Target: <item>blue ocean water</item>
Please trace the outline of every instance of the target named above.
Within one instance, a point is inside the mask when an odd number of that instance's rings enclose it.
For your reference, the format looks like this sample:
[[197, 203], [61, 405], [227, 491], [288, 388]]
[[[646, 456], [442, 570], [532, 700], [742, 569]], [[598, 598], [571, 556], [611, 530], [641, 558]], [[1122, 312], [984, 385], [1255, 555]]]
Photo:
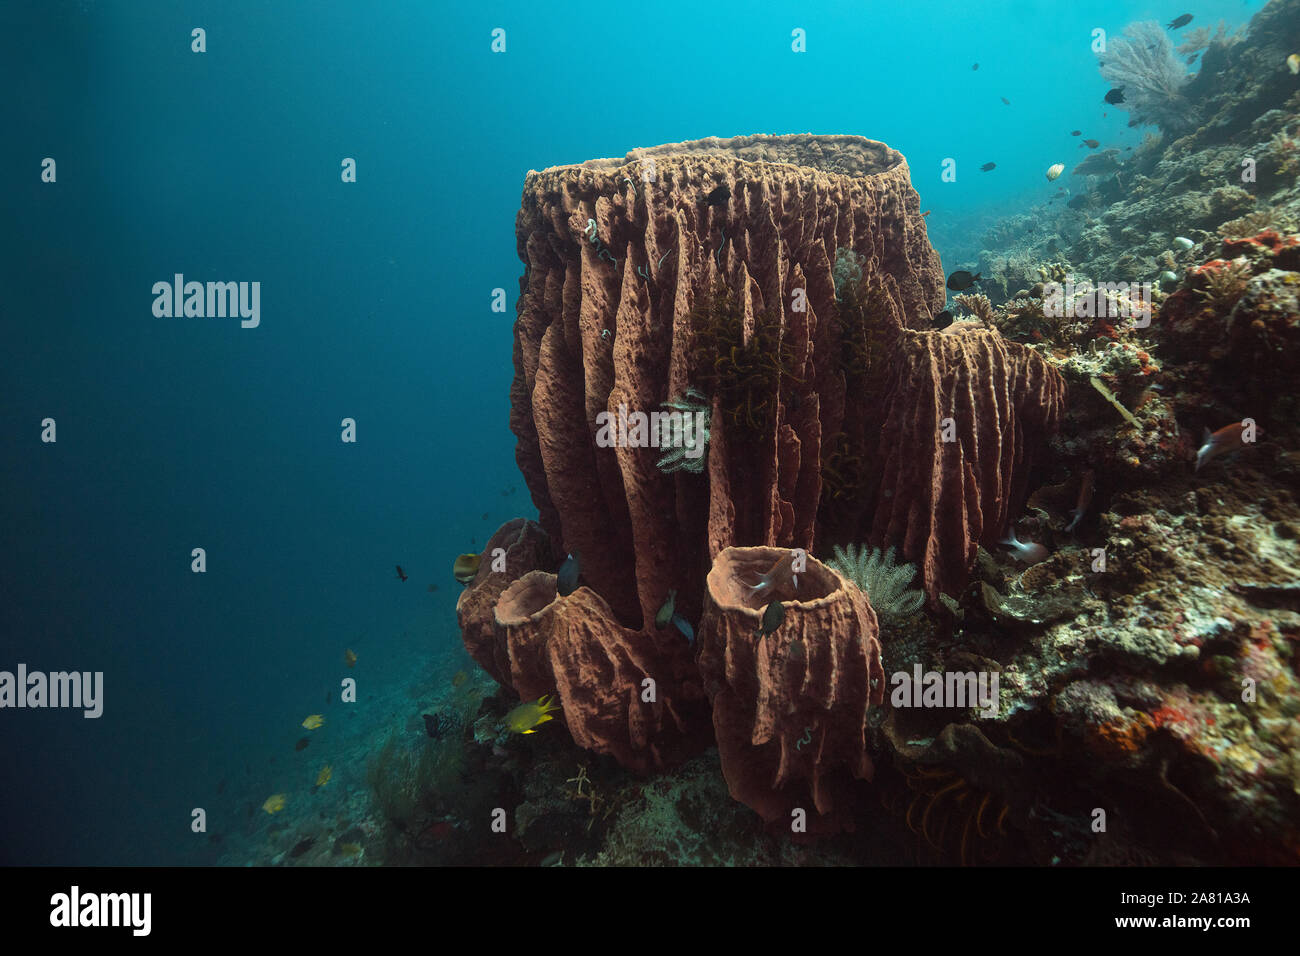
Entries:
[[[944, 266], [974, 254], [984, 228], [1050, 193], [1043, 169], [1082, 156], [1072, 128], [1119, 146], [1141, 142], [1122, 111], [1106, 108], [1089, 32], [1187, 12], [1175, 3], [660, 3], [615, 9], [606, 4], [361, 2], [194, 3], [11, 0], [0, 8], [1, 129], [0, 284], [3, 493], [0, 497], [0, 667], [104, 672], [104, 715], [91, 721], [72, 711], [1, 710], [0, 863], [145, 864], [207, 862], [190, 829], [192, 808], [207, 807], [213, 831], [245, 812], [246, 792], [272, 794], [307, 713], [343, 721], [336, 695], [344, 648], [357, 651], [362, 702], [459, 647], [450, 563], [512, 517], [535, 515], [517, 470], [508, 425], [513, 309], [521, 273], [513, 227], [525, 171], [705, 136], [793, 132], [856, 133], [887, 142], [906, 156]], [[236, 318], [155, 317], [153, 286], [180, 273], [188, 280], [260, 282], [260, 325], [243, 329]], [[1196, 3], [1198, 22], [1244, 22], [1258, 3]], [[944, 158], [958, 160], [958, 182], [939, 182]], [[806, 30], [807, 53], [790, 52], [793, 28]], [[206, 573], [191, 572], [192, 548], [206, 549]], [[191, 52], [193, 28], [206, 30], [206, 53]], [[43, 419], [56, 421], [57, 443], [41, 442]], [[345, 418], [356, 420], [357, 442], [340, 441]], [[356, 183], [341, 181], [344, 159], [356, 159]], [[45, 158], [56, 160], [57, 182], [41, 181]], [[496, 27], [506, 30], [506, 52], [491, 52]], [[506, 289], [506, 311], [492, 311], [493, 289]]]

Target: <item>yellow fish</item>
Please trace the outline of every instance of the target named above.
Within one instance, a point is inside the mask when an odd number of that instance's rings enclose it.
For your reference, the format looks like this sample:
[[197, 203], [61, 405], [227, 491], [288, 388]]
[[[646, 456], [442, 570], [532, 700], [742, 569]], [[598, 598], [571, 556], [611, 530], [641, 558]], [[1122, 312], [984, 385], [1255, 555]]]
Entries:
[[303, 727], [310, 730], [317, 729], [323, 725], [324, 719], [322, 715], [316, 714], [308, 716], [302, 723]]
[[514, 733], [529, 734], [534, 733], [541, 724], [552, 719], [551, 713], [559, 711], [560, 707], [552, 699], [549, 694], [536, 701], [520, 704], [505, 716], [504, 725], [507, 730]]
[[350, 857], [359, 856], [362, 851], [362, 847], [356, 843], [342, 843], [339, 848], [342, 855]]
[[319, 773], [316, 779], [315, 786], [318, 787], [322, 787], [328, 783], [332, 775], [332, 767], [329, 765], [325, 765]]
[[1293, 74], [1300, 74], [1300, 55], [1294, 53], [1287, 56], [1286, 64]]
[[357, 660], [357, 655], [350, 649], [346, 649], [344, 657], [346, 665], [350, 668], [354, 666]]
[[286, 803], [285, 794], [275, 794], [268, 798], [262, 806], [262, 809], [269, 814], [273, 814], [283, 809]]
[[468, 679], [468, 675], [464, 670], [460, 670], [451, 678], [451, 683], [453, 687], [461, 687]]
[[458, 556], [453, 567], [453, 574], [457, 581], [466, 585], [472, 582], [478, 571], [480, 565], [481, 555], [466, 553]]

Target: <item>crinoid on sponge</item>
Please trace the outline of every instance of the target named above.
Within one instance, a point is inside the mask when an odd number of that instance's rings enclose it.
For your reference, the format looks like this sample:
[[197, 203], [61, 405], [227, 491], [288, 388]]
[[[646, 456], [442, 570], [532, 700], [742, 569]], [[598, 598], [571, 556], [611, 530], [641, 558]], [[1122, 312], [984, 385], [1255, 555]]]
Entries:
[[710, 293], [703, 295], [688, 319], [694, 330], [695, 351], [693, 359], [698, 378], [705, 384], [706, 392], [718, 400], [720, 416], [731, 426], [731, 445], [746, 444], [760, 436], [769, 428], [777, 413], [776, 398], [783, 379], [795, 378], [795, 359], [792, 342], [782, 337], [779, 317], [755, 316], [748, 335], [743, 311], [736, 296], [720, 283]]
[[849, 544], [847, 548], [833, 547], [834, 558], [826, 564], [842, 574], [863, 591], [882, 622], [894, 623], [907, 617], [919, 610], [925, 598], [924, 592], [908, 588], [916, 574], [916, 566], [909, 564], [895, 564], [894, 557], [896, 548], [890, 547], [887, 552]]
[[665, 434], [671, 436], [666, 443], [661, 435], [660, 447], [671, 448], [655, 464], [664, 474], [680, 470], [698, 474], [704, 470], [711, 414], [711, 407], [705, 396], [689, 387], [684, 396], [663, 403], [670, 417], [664, 426]]

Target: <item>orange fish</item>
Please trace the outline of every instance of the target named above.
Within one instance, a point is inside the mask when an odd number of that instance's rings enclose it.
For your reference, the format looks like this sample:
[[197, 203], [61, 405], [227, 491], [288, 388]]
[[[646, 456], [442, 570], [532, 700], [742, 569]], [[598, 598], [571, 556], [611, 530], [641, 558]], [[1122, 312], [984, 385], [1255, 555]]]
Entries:
[[1247, 418], [1224, 427], [1213, 433], [1207, 428], [1203, 429], [1202, 445], [1197, 454], [1195, 469], [1197, 472], [1205, 464], [1217, 457], [1239, 450], [1248, 444], [1254, 443], [1258, 430], [1253, 419]]

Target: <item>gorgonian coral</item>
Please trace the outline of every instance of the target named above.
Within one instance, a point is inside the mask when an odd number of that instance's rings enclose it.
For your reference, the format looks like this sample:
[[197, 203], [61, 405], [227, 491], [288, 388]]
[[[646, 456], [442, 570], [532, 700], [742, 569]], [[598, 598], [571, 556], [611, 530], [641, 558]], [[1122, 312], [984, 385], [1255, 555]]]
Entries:
[[1183, 63], [1178, 58], [1168, 36], [1157, 21], [1143, 21], [1130, 24], [1124, 29], [1124, 36], [1111, 42], [1100, 67], [1101, 74], [1112, 86], [1122, 88], [1125, 99], [1119, 108], [1127, 111], [1141, 124], [1158, 126], [1167, 133], [1177, 136], [1196, 127], [1198, 122], [1193, 110], [1183, 94], [1189, 75]]

